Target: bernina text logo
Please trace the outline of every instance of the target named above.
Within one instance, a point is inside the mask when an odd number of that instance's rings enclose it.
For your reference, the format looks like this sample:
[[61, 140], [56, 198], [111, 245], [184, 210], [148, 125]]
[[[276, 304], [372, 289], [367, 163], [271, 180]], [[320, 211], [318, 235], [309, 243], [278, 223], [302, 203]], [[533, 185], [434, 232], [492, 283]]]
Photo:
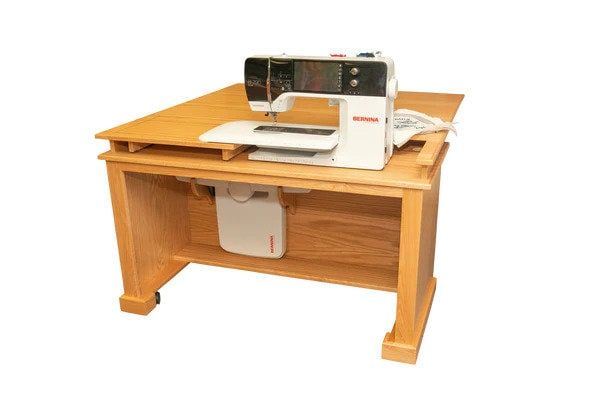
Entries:
[[275, 246], [274, 235], [270, 234], [269, 237], [269, 250], [271, 254], [274, 254]]
[[378, 123], [380, 118], [376, 117], [356, 116], [353, 116], [353, 121], [362, 122]]

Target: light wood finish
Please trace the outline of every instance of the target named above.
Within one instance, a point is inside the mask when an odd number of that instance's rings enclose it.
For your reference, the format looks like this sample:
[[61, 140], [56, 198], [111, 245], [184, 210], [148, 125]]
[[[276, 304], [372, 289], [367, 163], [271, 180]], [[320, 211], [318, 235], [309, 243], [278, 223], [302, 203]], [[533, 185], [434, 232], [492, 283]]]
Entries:
[[212, 205], [214, 202], [213, 196], [211, 195], [207, 186], [203, 185], [198, 185], [195, 178], [191, 178], [190, 180], [190, 184], [191, 190], [195, 197], [202, 200], [206, 200], [208, 204]]
[[231, 150], [227, 150], [223, 149], [222, 152], [222, 158], [225, 162], [226, 161], [230, 160], [250, 147], [251, 146], [241, 145], [243, 146], [239, 146], [237, 149]]
[[441, 131], [431, 138], [425, 142], [422, 149], [418, 155], [416, 160], [417, 164], [425, 166], [429, 166], [433, 165], [445, 142], [446, 137], [448, 131]]
[[281, 206], [287, 208], [287, 211], [291, 213], [291, 214], [295, 214], [296, 212], [296, 197], [294, 193], [284, 193], [283, 188], [284, 187], [279, 186], [278, 189], [278, 199]]
[[441, 173], [441, 167], [449, 148], [449, 144], [445, 143], [442, 148], [433, 166], [421, 167], [426, 169], [426, 174], [424, 174], [422, 169], [422, 179], [426, 180], [431, 183], [429, 189], [435, 188], [435, 183], [433, 183], [434, 177]]
[[110, 148], [111, 152], [118, 152], [129, 151], [129, 147], [128, 142], [116, 141], [111, 140], [109, 143], [110, 143]]
[[128, 142], [128, 151], [131, 152], [136, 152], [151, 145], [151, 143], [142, 143], [132, 142]]
[[[144, 152], [144, 157], [130, 158], [122, 154], [110, 153], [102, 153], [99, 158], [108, 161], [117, 162], [127, 166], [127, 170], [144, 173], [153, 173], [158, 169], [165, 175], [188, 177], [259, 184], [331, 191], [402, 198], [402, 188], [355, 183], [350, 183], [322, 180], [320, 176], [307, 175], [308, 179], [280, 176], [273, 176], [281, 173], [273, 168], [270, 175], [261, 175], [257, 174], [240, 172], [216, 171], [208, 169], [201, 160], [197, 159], [198, 154], [191, 153], [186, 163], [179, 153], [175, 162], [168, 154], [165, 158], [165, 154], [161, 148], [159, 156], [157, 152], [148, 153]], [[425, 181], [420, 184], [415, 183], [415, 186], [427, 187], [431, 185]], [[210, 161], [211, 154], [199, 157], [206, 157], [204, 161]], [[170, 165], [188, 165], [179, 167]], [[142, 162], [148, 160], [148, 165]], [[202, 169], [194, 168], [196, 165]], [[283, 164], [271, 163], [278, 165]]]
[[[179, 262], [173, 262], [173, 254], [181, 249], [189, 240], [189, 230], [187, 208], [187, 185], [170, 177], [126, 172], [117, 164], [107, 163], [112, 202], [123, 277], [124, 293], [121, 306], [124, 311], [138, 313], [140, 309], [147, 311], [151, 304], [147, 301], [164, 283], [185, 266]], [[135, 306], [136, 302], [145, 304], [140, 308]], [[132, 309], [125, 309], [130, 305]]]
[[120, 296], [119, 300], [121, 312], [122, 311], [142, 315], [146, 315], [150, 313], [157, 305], [156, 301], [156, 297], [154, 293], [148, 294], [144, 297], [135, 297], [124, 295]]
[[[412, 349], [415, 359], [418, 352], [418, 346], [421, 342], [425, 324], [429, 310], [433, 296], [435, 285], [433, 275], [440, 176], [438, 173], [433, 181], [433, 186], [430, 191], [412, 190], [406, 190], [402, 202], [397, 299], [397, 306], [396, 319], [393, 330], [385, 337], [382, 356], [386, 358], [391, 357], [396, 361], [401, 356], [396, 345], [390, 348], [390, 342], [402, 344], [402, 355], [408, 347]], [[412, 356], [407, 358], [405, 362], [412, 362]], [[430, 290], [431, 298], [427, 297]], [[429, 289], [432, 284], [433, 288]]]
[[304, 259], [297, 259], [286, 255], [284, 259], [257, 258], [226, 252], [221, 247], [198, 244], [189, 244], [174, 257], [178, 261], [199, 263], [278, 275], [318, 281], [388, 291], [395, 291], [397, 276], [394, 270], [379, 268], [369, 268], [332, 262], [321, 262], [316, 264]]
[[433, 276], [436, 240], [439, 192], [441, 174], [438, 173], [435, 177], [430, 191], [423, 191], [421, 226], [419, 246], [419, 263], [417, 279], [417, 296], [416, 303], [419, 310], [423, 307], [426, 288]]
[[[413, 363], [417, 357], [436, 287], [436, 280], [433, 276], [438, 201], [441, 167], [448, 148], [445, 131], [416, 137], [400, 149], [396, 149], [390, 163], [381, 171], [372, 171], [251, 161], [247, 159], [248, 151], [234, 145], [200, 144], [196, 137], [205, 130], [230, 120], [263, 118], [260, 114], [249, 111], [241, 85], [235, 85], [99, 134], [98, 138], [109, 139], [111, 150], [99, 156], [107, 165], [123, 279], [124, 293], [120, 299], [121, 310], [146, 315], [156, 306], [155, 292], [190, 262], [207, 264], [312, 280], [397, 292], [397, 306], [392, 330], [386, 334], [382, 346], [382, 358]], [[215, 204], [204, 188], [177, 181], [176, 176], [312, 189], [310, 193], [280, 194], [280, 199], [287, 207], [287, 251], [281, 259], [263, 259], [228, 253], [219, 246]], [[396, 107], [409, 108], [452, 121], [463, 95], [454, 95], [400, 92]], [[280, 121], [328, 125], [337, 123], [337, 110], [318, 100], [298, 99], [294, 112], [280, 114]]]
[[[390, 188], [382, 186], [375, 186], [364, 184], [340, 184], [316, 179], [312, 180], [293, 178], [265, 176], [248, 174], [224, 172], [217, 171], [199, 170], [188, 168], [140, 164], [120, 163], [125, 166], [129, 171], [143, 173], [155, 173], [159, 169], [161, 174], [165, 175], [187, 177], [197, 177], [208, 179], [269, 185], [333, 191], [337, 192], [362, 194], [378, 196], [395, 197], [399, 198], [402, 197], [402, 189], [396, 188]], [[120, 157], [109, 157], [114, 160]], [[102, 155], [99, 156], [103, 159]]]
[[427, 166], [422, 166], [420, 174], [421, 178], [425, 180], [426, 179], [427, 179], [430, 174], [431, 171], [431, 167]]
[[[281, 186], [309, 188], [356, 193], [402, 197], [402, 188], [431, 189], [431, 177], [422, 177], [421, 172], [422, 166], [416, 163], [417, 153], [411, 150], [397, 149], [386, 167], [382, 171], [365, 170], [279, 163], [249, 160], [246, 152], [229, 161], [223, 161], [218, 154], [205, 149], [199, 149], [156, 145], [135, 153], [121, 152], [109, 152], [101, 154], [99, 158], [103, 160], [146, 165], [156, 165], [189, 169], [194, 171], [193, 175], [208, 179], [208, 175], [218, 175], [216, 179], [240, 181], [235, 179], [235, 175], [244, 177], [241, 182], [262, 183], [266, 181]], [[432, 172], [436, 171], [442, 163], [430, 167]], [[445, 156], [445, 144], [438, 158]]]
[[[253, 120], [271, 122], [270, 118], [261, 113], [251, 111], [246, 98], [243, 84], [235, 84], [223, 89], [169, 108], [97, 134], [96, 138], [141, 143], [149, 143], [229, 150], [238, 150], [240, 145], [212, 143], [205, 143], [198, 140], [199, 135], [223, 123], [239, 120]], [[395, 108], [407, 108], [441, 118], [446, 121], [452, 121], [464, 96], [457, 94], [423, 93], [412, 92], [399, 92], [395, 102]], [[282, 123], [297, 123], [330, 125], [337, 126], [339, 122], [337, 107], [328, 107], [327, 99], [297, 98], [291, 111], [279, 114], [278, 121]], [[420, 165], [432, 165], [441, 148], [440, 144], [445, 141], [447, 131], [414, 136], [414, 140], [433, 143], [423, 149], [423, 153], [416, 162]], [[224, 153], [223, 158], [236, 156], [235, 152]]]
[[[175, 145], [224, 150], [234, 150], [243, 145], [223, 143], [208, 143], [199, 141], [199, 135], [225, 122], [220, 122], [209, 117], [205, 118], [205, 122], [200, 122], [195, 118], [185, 118], [169, 117], [169, 109], [143, 117], [137, 120], [97, 134], [95, 138], [115, 141], [160, 144]], [[173, 108], [178, 108], [184, 105], [180, 105]]]
[[[283, 259], [277, 261], [284, 269], [289, 259], [304, 260], [307, 264], [324, 265], [330, 263], [372, 269], [387, 269], [397, 276], [398, 266], [398, 249], [400, 222], [400, 200], [386, 197], [344, 194], [324, 191], [312, 191], [308, 193], [296, 193], [296, 213], [287, 212], [287, 250]], [[217, 222], [215, 205], [209, 205], [190, 196], [188, 204], [189, 211], [190, 237], [191, 243], [219, 247]]]
[[382, 345], [382, 358], [393, 361], [415, 364], [419, 352], [434, 296], [437, 282], [436, 278], [431, 278], [426, 289], [423, 306], [420, 311], [417, 317], [414, 338], [410, 343], [396, 340], [396, 329], [395, 324], [390, 332], [386, 333]]

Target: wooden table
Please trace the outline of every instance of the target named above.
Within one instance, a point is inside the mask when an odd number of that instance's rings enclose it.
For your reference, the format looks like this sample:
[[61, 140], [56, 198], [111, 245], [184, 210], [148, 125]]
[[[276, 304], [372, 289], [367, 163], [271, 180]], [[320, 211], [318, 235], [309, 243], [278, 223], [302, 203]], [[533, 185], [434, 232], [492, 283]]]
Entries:
[[[250, 111], [242, 84], [236, 84], [98, 134], [96, 138], [109, 140], [111, 149], [98, 157], [106, 161], [125, 293], [120, 298], [121, 310], [146, 316], [156, 305], [158, 289], [191, 262], [396, 292], [397, 304], [394, 326], [385, 336], [382, 347], [382, 358], [415, 364], [436, 286], [433, 271], [441, 164], [448, 149], [445, 131], [416, 137], [400, 149], [396, 149], [388, 165], [381, 171], [375, 171], [251, 161], [247, 159], [248, 146], [202, 143], [197, 139], [200, 134], [225, 122], [244, 119], [269, 121], [263, 114]], [[229, 253], [219, 247], [215, 205], [210, 197], [191, 193], [190, 184], [174, 177], [200, 178], [312, 189], [309, 193], [294, 194], [287, 211], [287, 252], [282, 259], [263, 259]], [[395, 107], [417, 110], [447, 120], [452, 120], [464, 95], [399, 92]], [[298, 98], [293, 110], [279, 115], [279, 122], [338, 125], [337, 108], [327, 106], [327, 100]]]

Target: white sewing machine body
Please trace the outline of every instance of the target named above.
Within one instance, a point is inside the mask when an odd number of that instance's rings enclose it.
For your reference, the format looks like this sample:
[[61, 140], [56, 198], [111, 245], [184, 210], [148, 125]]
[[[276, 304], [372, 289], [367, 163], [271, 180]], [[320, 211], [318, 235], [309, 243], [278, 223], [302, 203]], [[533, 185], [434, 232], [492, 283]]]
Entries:
[[[381, 57], [331, 57], [255, 56], [247, 59], [245, 63], [245, 88], [251, 110], [265, 112], [274, 116], [273, 124], [256, 121], [235, 121], [215, 128], [200, 136], [201, 141], [257, 145], [259, 149], [249, 155], [249, 159], [269, 161], [379, 170], [385, 166], [393, 153], [393, 104], [397, 91], [397, 84], [394, 74], [394, 65], [392, 59]], [[335, 127], [295, 124], [278, 124], [275, 120], [277, 113], [292, 110], [296, 97], [327, 98], [330, 105], [339, 105], [339, 126]]]
[[[251, 110], [265, 112], [273, 116], [273, 123], [257, 121], [234, 121], [223, 124], [201, 135], [200, 141], [254, 145], [260, 148], [247, 156], [250, 160], [256, 160], [378, 170], [383, 169], [393, 153], [393, 113], [397, 87], [392, 59], [380, 57], [321, 57], [255, 56], [245, 61], [245, 89]], [[195, 179], [208, 186], [214, 186], [220, 246], [226, 251], [258, 257], [277, 258], [284, 256], [286, 248], [286, 212], [281, 200], [282, 193], [307, 190]], [[277, 113], [292, 110], [296, 97], [328, 98], [330, 106], [339, 106], [339, 126], [329, 126], [298, 124], [277, 124]]]

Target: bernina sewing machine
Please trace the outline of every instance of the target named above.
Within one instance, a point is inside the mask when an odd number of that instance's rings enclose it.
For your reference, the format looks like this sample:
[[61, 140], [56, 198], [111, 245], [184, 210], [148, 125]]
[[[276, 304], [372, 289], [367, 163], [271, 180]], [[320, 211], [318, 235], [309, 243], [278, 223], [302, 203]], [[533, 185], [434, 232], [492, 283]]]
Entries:
[[[383, 169], [393, 153], [393, 116], [397, 85], [394, 75], [394, 65], [391, 59], [370, 54], [370, 57], [327, 57], [257, 56], [245, 59], [245, 90], [251, 110], [263, 112], [272, 116], [272, 123], [261, 121], [234, 121], [223, 124], [201, 135], [200, 141], [254, 145], [259, 149], [247, 155], [250, 160], [256, 160], [378, 170]], [[299, 193], [311, 191], [306, 189], [258, 185], [243, 183], [194, 179], [198, 183], [215, 188], [219, 241], [222, 248], [230, 252], [258, 257], [281, 258], [286, 250], [286, 213], [281, 201], [283, 193]], [[339, 126], [295, 124], [281, 124], [277, 122], [277, 113], [291, 110], [297, 97], [327, 98], [330, 106], [339, 106]], [[180, 176], [179, 180], [191, 180]]]
[[[394, 101], [397, 91], [393, 60], [376, 55], [361, 57], [259, 56], [249, 57], [245, 62], [245, 90], [251, 110], [263, 112], [272, 116], [272, 123], [257, 121], [235, 121], [223, 124], [201, 135], [200, 141], [254, 145], [259, 148], [247, 157], [256, 160], [378, 170], [383, 169], [393, 153], [393, 123]], [[339, 126], [328, 126], [297, 124], [281, 124], [277, 122], [277, 113], [291, 110], [297, 97], [327, 98], [330, 106], [339, 106]]]

